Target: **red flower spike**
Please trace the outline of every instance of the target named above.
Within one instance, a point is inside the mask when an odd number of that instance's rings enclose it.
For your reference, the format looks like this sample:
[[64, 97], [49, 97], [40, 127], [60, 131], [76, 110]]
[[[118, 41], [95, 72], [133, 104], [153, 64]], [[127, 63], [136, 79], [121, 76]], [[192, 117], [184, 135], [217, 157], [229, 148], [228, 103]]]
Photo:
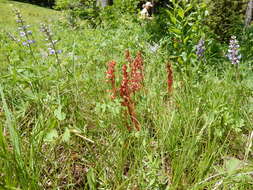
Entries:
[[169, 95], [171, 95], [173, 90], [173, 72], [172, 67], [170, 63], [168, 63], [167, 66], [167, 79], [168, 91]]
[[131, 89], [133, 93], [134, 91], [134, 93], [139, 90], [142, 86], [142, 84], [141, 84], [143, 80], [144, 76], [143, 75], [143, 59], [141, 53], [142, 52], [138, 52], [136, 57], [133, 62], [132, 62], [130, 66], [131, 66]]
[[129, 49], [128, 51], [127, 49], [125, 52], [125, 59], [131, 64], [132, 63], [132, 59], [130, 53]]
[[111, 83], [112, 89], [112, 93], [111, 97], [113, 100], [116, 96], [116, 93], [117, 89], [116, 91], [115, 76], [115, 68], [116, 62], [114, 61], [112, 61], [108, 63], [108, 68], [106, 74], [107, 82]]
[[122, 68], [123, 79], [122, 80], [120, 88], [120, 96], [121, 96], [123, 100], [122, 105], [127, 107], [129, 115], [130, 115], [131, 120], [135, 127], [138, 132], [140, 129], [140, 125], [136, 117], [135, 110], [135, 106], [132, 100], [131, 99], [131, 92], [129, 88], [129, 76], [127, 70], [127, 66], [125, 63]]
[[122, 72], [123, 76], [120, 88], [120, 95], [123, 99], [123, 103], [122, 103], [125, 107], [126, 105], [128, 100], [126, 100], [130, 97], [129, 82], [127, 69], [127, 65], [125, 63], [122, 68]]

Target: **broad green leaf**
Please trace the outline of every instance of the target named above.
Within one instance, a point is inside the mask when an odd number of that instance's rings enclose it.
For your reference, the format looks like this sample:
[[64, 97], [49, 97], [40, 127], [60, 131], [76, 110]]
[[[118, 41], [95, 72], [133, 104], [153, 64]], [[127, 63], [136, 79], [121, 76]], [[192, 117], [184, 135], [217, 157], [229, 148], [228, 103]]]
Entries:
[[183, 20], [184, 16], [184, 11], [180, 6], [178, 10], [178, 14]]
[[65, 128], [65, 131], [62, 137], [62, 141], [65, 142], [69, 142], [70, 138], [70, 130], [67, 128]]
[[182, 57], [184, 62], [188, 61], [187, 60], [187, 53], [186, 52], [182, 52], [181, 57]]
[[62, 111], [62, 106], [59, 106], [54, 112], [55, 117], [59, 120], [61, 121], [65, 119], [66, 118], [66, 114], [63, 112]]
[[176, 24], [177, 22], [177, 20], [175, 16], [169, 11], [166, 12], [169, 14], [170, 19], [173, 24]]
[[231, 174], [235, 171], [240, 168], [242, 162], [239, 160], [235, 158], [232, 158], [228, 160], [225, 162], [225, 167], [229, 174]]
[[180, 35], [181, 34], [181, 30], [174, 27], [170, 27], [172, 28], [169, 28], [169, 31], [176, 34]]
[[56, 139], [57, 137], [58, 139], [58, 133], [56, 129], [53, 129], [49, 131], [49, 134], [48, 132], [45, 138], [46, 141], [52, 141]]
[[188, 36], [184, 38], [183, 42], [184, 44], [187, 43], [187, 42], [189, 38], [189, 36]]

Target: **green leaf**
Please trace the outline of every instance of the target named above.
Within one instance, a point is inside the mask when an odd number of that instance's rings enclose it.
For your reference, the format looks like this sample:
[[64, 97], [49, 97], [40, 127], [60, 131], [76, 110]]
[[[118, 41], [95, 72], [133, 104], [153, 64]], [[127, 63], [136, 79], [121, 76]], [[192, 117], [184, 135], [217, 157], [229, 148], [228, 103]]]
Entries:
[[235, 158], [232, 158], [228, 160], [225, 162], [225, 168], [228, 172], [230, 175], [235, 171], [240, 168], [242, 162], [239, 160]]
[[183, 43], [186, 44], [190, 36], [188, 36], [184, 38]]
[[193, 8], [193, 5], [191, 4], [186, 5], [188, 6], [186, 10], [185, 9], [185, 13], [186, 13]]
[[183, 20], [184, 16], [184, 11], [180, 6], [178, 10], [178, 14]]
[[65, 131], [62, 137], [62, 141], [65, 142], [69, 142], [70, 138], [70, 130], [67, 128], [65, 128]]
[[170, 27], [172, 28], [169, 28], [169, 31], [176, 34], [180, 35], [182, 33], [181, 30], [174, 27]]
[[182, 52], [181, 56], [184, 62], [188, 61], [187, 60], [187, 53], [186, 52]]
[[89, 187], [89, 189], [94, 190], [96, 190], [96, 178], [94, 173], [94, 169], [92, 168], [90, 168], [87, 174], [87, 179]]
[[45, 138], [46, 141], [52, 141], [56, 139], [57, 137], [58, 139], [58, 133], [56, 129], [51, 129], [53, 130], [50, 130], [49, 134], [48, 132]]
[[62, 111], [62, 106], [60, 105], [54, 112], [55, 117], [59, 120], [61, 121], [65, 119], [66, 118], [66, 114], [63, 112]]
[[170, 15], [169, 16], [171, 21], [174, 25], [177, 23], [177, 20], [175, 16], [169, 11], [166, 12]]

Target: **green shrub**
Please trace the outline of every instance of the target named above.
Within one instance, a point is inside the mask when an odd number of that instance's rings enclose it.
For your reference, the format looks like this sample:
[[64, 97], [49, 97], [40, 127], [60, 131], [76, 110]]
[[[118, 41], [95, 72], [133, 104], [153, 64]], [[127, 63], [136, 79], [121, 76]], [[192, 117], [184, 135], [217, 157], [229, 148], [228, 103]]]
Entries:
[[91, 21], [92, 24], [94, 24], [96, 19], [99, 15], [99, 9], [96, 5], [96, 0], [56, 0], [56, 4], [55, 8], [61, 10], [65, 10], [67, 13], [67, 17], [70, 22], [75, 22], [73, 21], [77, 18], [86, 19], [90, 21]]
[[228, 41], [229, 37], [233, 35], [237, 35], [241, 33], [243, 28], [242, 24], [243, 24], [242, 14], [244, 11], [243, 4], [244, 4], [242, 0], [213, 0], [209, 2], [210, 6], [209, 11], [210, 11], [210, 15], [207, 22], [208, 25], [212, 30], [215, 34], [217, 34], [219, 39], [223, 41]]
[[125, 13], [131, 13], [129, 14], [137, 13], [137, 9], [138, 5], [140, 2], [140, 0], [114, 0], [114, 7], [119, 11]]

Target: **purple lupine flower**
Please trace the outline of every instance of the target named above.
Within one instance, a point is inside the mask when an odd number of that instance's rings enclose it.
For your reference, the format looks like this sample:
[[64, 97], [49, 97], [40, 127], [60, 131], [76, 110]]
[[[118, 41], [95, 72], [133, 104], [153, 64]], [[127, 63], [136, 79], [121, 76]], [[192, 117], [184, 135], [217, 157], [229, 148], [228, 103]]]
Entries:
[[25, 37], [26, 33], [23, 31], [21, 31], [20, 34], [21, 37]]
[[27, 43], [31, 44], [35, 43], [35, 40], [27, 40]]
[[64, 51], [61, 50], [57, 50], [57, 53], [60, 54]]
[[28, 46], [28, 44], [25, 40], [25, 42], [22, 42], [23, 47], [24, 46]]
[[54, 49], [50, 48], [48, 48], [50, 56], [51, 55], [57, 54], [55, 53], [57, 52], [59, 54], [63, 53], [62, 52], [62, 50], [59, 50], [55, 51]]
[[205, 47], [205, 43], [204, 39], [201, 38], [198, 43], [196, 47], [196, 55], [197, 55], [199, 59], [203, 57], [204, 55]]
[[62, 53], [62, 50], [57, 50], [56, 44], [58, 41], [59, 40], [54, 40], [53, 38], [53, 34], [50, 29], [49, 27], [44, 24], [41, 24], [41, 30], [44, 34], [46, 38], [45, 37], [45, 41], [47, 41], [46, 46], [49, 46], [48, 51], [49, 49], [49, 55], [55, 55], [57, 62], [60, 63], [60, 58], [59, 60], [58, 54]]
[[55, 54], [56, 51], [54, 49], [50, 48], [48, 48], [49, 52], [50, 56], [51, 55]]
[[231, 63], [235, 65], [235, 64], [239, 64], [241, 57], [241, 53], [240, 55], [239, 50], [240, 46], [238, 40], [237, 41], [236, 36], [231, 36], [230, 43], [229, 42], [229, 47], [227, 56], [228, 58], [231, 62]]
[[33, 39], [32, 32], [28, 30], [27, 30], [30, 26], [31, 25], [26, 25], [26, 23], [24, 19], [23, 19], [21, 14], [19, 10], [18, 9], [14, 9], [14, 12], [17, 18], [17, 22], [19, 33], [19, 35], [25, 39], [26, 40], [22, 40], [21, 44], [24, 46], [26, 46], [29, 50], [31, 55], [36, 62], [37, 64], [38, 62], [38, 60], [36, 58], [32, 47], [31, 44], [35, 43], [35, 40]]
[[[32, 38], [33, 37], [28, 35], [32, 35], [32, 31], [28, 30], [27, 29], [31, 26], [25, 24], [25, 20], [23, 19], [21, 14], [19, 10], [15, 9], [14, 10], [14, 11], [18, 20], [17, 19], [19, 33], [20, 37], [23, 37], [27, 40], [23, 42], [22, 41], [22, 45], [27, 46], [30, 48], [30, 44], [36, 43], [34, 42], [36, 41], [32, 39]], [[31, 52], [31, 49], [30, 50]]]

